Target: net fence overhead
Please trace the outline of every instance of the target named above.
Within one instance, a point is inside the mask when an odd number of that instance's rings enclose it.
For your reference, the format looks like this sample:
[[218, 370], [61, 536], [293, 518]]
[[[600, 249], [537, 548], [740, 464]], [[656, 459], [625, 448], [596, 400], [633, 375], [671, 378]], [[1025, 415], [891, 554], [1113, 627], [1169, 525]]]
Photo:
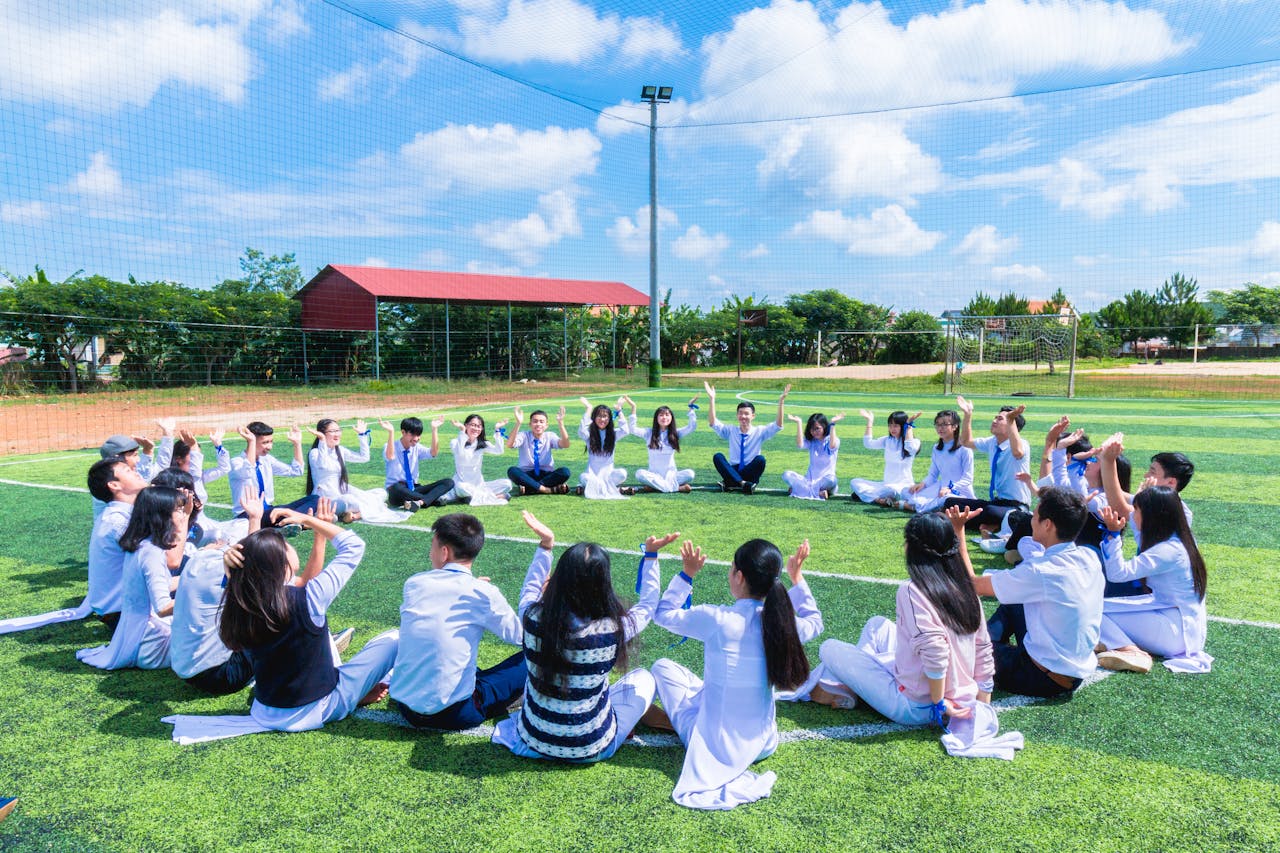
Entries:
[[[173, 387], [287, 386], [406, 376], [503, 381], [644, 369], [650, 357], [648, 306], [582, 299], [562, 306], [556, 281], [616, 282], [662, 301], [659, 352], [666, 372], [709, 372], [789, 365], [915, 392], [1238, 395], [1273, 398], [1280, 295], [1280, 18], [1268, 4], [999, 0], [978, 3], [732, 2], [666, 4], [489, 2], [448, 4], [363, 0], [102, 4], [57, 0], [0, 6], [7, 41], [0, 68], [0, 384], [4, 396]], [[307, 323], [299, 291], [330, 265], [546, 280], [542, 305], [375, 300], [372, 329]], [[358, 313], [350, 298], [334, 293], [322, 312], [339, 319]], [[762, 309], [768, 319], [739, 328], [745, 315]]]

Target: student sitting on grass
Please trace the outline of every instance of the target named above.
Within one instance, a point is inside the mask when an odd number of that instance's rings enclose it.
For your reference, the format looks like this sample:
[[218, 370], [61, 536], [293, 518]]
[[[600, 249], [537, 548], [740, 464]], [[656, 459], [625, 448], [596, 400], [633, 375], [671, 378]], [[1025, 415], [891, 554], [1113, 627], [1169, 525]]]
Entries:
[[[293, 446], [293, 459], [291, 464], [286, 464], [271, 455], [274, 439], [274, 429], [261, 421], [253, 421], [238, 431], [247, 443], [244, 455], [233, 458], [229, 482], [233, 504], [233, 514], [243, 519], [246, 515], [238, 502], [246, 484], [253, 483], [264, 502], [264, 516], [269, 526], [282, 526], [281, 515], [272, 511], [277, 508], [274, 487], [275, 476], [299, 477], [304, 475], [301, 428], [292, 426], [286, 435]], [[279, 507], [304, 514], [315, 509], [318, 503], [319, 495], [309, 494]]]
[[809, 453], [809, 466], [804, 476], [793, 470], [785, 470], [782, 475], [792, 497], [811, 500], [826, 500], [837, 490], [836, 464], [841, 440], [835, 433], [835, 424], [843, 418], [844, 414], [837, 414], [829, 420], [823, 413], [813, 413], [806, 422], [797, 416], [788, 416], [797, 426], [796, 444], [799, 449], [807, 449]]
[[129, 668], [156, 669], [169, 667], [170, 626], [173, 609], [172, 593], [176, 588], [173, 570], [180, 566], [187, 552], [187, 528], [193, 505], [193, 494], [167, 487], [151, 485], [138, 494], [126, 529], [119, 539], [119, 546], [125, 553], [122, 587], [122, 608], [119, 622], [108, 645], [77, 651], [77, 658], [88, 665], [111, 670]]
[[400, 625], [401, 641], [391, 688], [391, 704], [412, 726], [452, 730], [468, 729], [504, 713], [522, 692], [526, 676], [523, 651], [517, 651], [498, 664], [482, 671], [476, 667], [480, 640], [486, 629], [507, 644], [518, 645], [524, 640], [520, 621], [497, 587], [472, 573], [472, 566], [484, 544], [484, 527], [478, 518], [470, 514], [456, 513], [442, 515], [434, 521], [429, 555], [432, 569], [413, 575], [405, 582]]
[[[154, 447], [153, 443], [143, 437], [118, 434], [110, 437], [101, 445], [99, 452], [102, 459], [118, 456], [143, 479], [144, 484], [149, 482], [157, 471], [151, 454]], [[96, 496], [92, 498], [93, 516], [96, 521], [106, 507], [105, 503]]]
[[1098, 655], [1098, 664], [1105, 669], [1145, 673], [1151, 669], [1153, 654], [1166, 658], [1165, 666], [1173, 672], [1209, 673], [1213, 658], [1204, 651], [1207, 629], [1207, 615], [1204, 601], [1207, 581], [1206, 567], [1187, 522], [1186, 515], [1176, 490], [1165, 486], [1150, 486], [1134, 496], [1131, 519], [1141, 545], [1133, 560], [1122, 559], [1120, 532], [1126, 523], [1117, 512], [1109, 508], [1102, 510], [1109, 532], [1102, 545], [1107, 578], [1118, 583], [1142, 577], [1152, 592], [1147, 595], [1104, 599], [1100, 642], [1108, 649]]
[[1029, 473], [1029, 444], [1020, 434], [1025, 427], [1024, 406], [1003, 406], [992, 419], [989, 436], [975, 439], [972, 433], [973, 405], [963, 397], [957, 397], [957, 405], [963, 414], [960, 437], [961, 445], [990, 456], [990, 476], [987, 500], [950, 496], [943, 504], [943, 508], [958, 507], [982, 510], [972, 516], [971, 527], [998, 528], [1007, 513], [1013, 510], [1028, 510], [1031, 497], [1029, 487], [1018, 479], [1018, 473]]
[[319, 421], [313, 433], [315, 437], [308, 455], [306, 490], [310, 494], [329, 498], [333, 501], [343, 524], [362, 519], [373, 523], [395, 523], [408, 519], [408, 511], [390, 509], [387, 504], [388, 496], [384, 489], [361, 489], [351, 486], [348, 479], [347, 462], [362, 463], [368, 462], [371, 456], [370, 437], [371, 431], [363, 420], [357, 420], [355, 428], [358, 436], [358, 450], [341, 448], [342, 428], [334, 419], [325, 418]]
[[[214, 445], [216, 462], [215, 467], [205, 470], [203, 466], [203, 454], [195, 437], [189, 430], [177, 430], [175, 418], [161, 418], [157, 422], [161, 429], [161, 438], [155, 452], [155, 465], [157, 472], [170, 468], [188, 471], [194, 479], [196, 496], [204, 503], [208, 502], [207, 484], [229, 474], [231, 467], [231, 457], [223, 443], [225, 433], [221, 430], [211, 430], [210, 438]], [[178, 431], [178, 441], [173, 435]]]
[[[995, 659], [995, 685], [1009, 692], [1046, 698], [1074, 692], [1097, 665], [1094, 649], [1100, 637], [1104, 580], [1096, 550], [1074, 544], [1087, 513], [1082, 496], [1065, 489], [1052, 487], [1043, 490], [1032, 518], [1032, 536], [1045, 550], [1008, 570], [990, 570], [981, 576], [974, 575], [963, 535], [959, 537], [959, 551], [978, 595], [996, 597], [1001, 604], [987, 622]], [[980, 514], [981, 510], [955, 510], [948, 513], [955, 523], [969, 523]]]
[[883, 480], [877, 481], [861, 478], [851, 479], [850, 484], [853, 499], [888, 507], [903, 507], [899, 494], [914, 484], [913, 463], [922, 443], [914, 436], [914, 422], [921, 412], [909, 417], [904, 411], [894, 411], [887, 418], [887, 434], [879, 439], [874, 437], [874, 415], [869, 411], [864, 409], [859, 411], [866, 421], [863, 443], [865, 449], [882, 451], [884, 459]]
[[566, 449], [570, 446], [570, 439], [564, 424], [566, 412], [565, 407], [560, 406], [557, 418], [559, 436], [553, 436], [548, 433], [548, 414], [542, 410], [534, 410], [530, 415], [530, 429], [522, 432], [523, 414], [521, 407], [514, 408], [515, 426], [505, 445], [518, 450], [518, 463], [508, 469], [508, 476], [520, 495], [551, 494], [568, 494], [567, 482], [571, 473], [568, 467], [554, 467], [553, 448]]
[[[1133, 498], [1115, 463], [1121, 451], [1124, 433], [1116, 433], [1105, 441], [1099, 449], [1102, 477], [1108, 504], [1123, 518], [1127, 519], [1133, 510]], [[1194, 474], [1195, 466], [1187, 456], [1179, 452], [1161, 452], [1152, 456], [1141, 487], [1162, 486], [1173, 489], [1180, 494], [1190, 482]], [[1193, 525], [1193, 512], [1183, 500], [1182, 505], [1188, 529]], [[1135, 542], [1141, 547], [1141, 531], [1134, 527]]]
[[776, 420], [763, 426], [754, 426], [753, 421], [756, 415], [754, 404], [748, 401], [739, 402], [736, 412], [737, 421], [736, 428], [718, 421], [716, 411], [716, 391], [709, 383], [703, 382], [709, 398], [709, 425], [718, 437], [728, 442], [729, 454], [715, 453], [713, 463], [722, 480], [721, 486], [723, 491], [741, 490], [743, 494], [750, 495], [756, 488], [766, 468], [766, 459], [761, 452], [764, 442], [776, 435], [783, 426], [785, 400], [792, 386], [787, 385], [779, 397]]
[[810, 671], [803, 644], [822, 632], [823, 620], [801, 572], [809, 551], [807, 539], [785, 565], [792, 584], [789, 594], [780, 579], [784, 559], [775, 544], [755, 538], [738, 547], [728, 572], [729, 591], [736, 601], [733, 605], [700, 605], [684, 608], [695, 580], [707, 558], [687, 540], [681, 548], [683, 571], [673, 576], [655, 614], [655, 622], [675, 634], [699, 640], [704, 644], [704, 681], [676, 662], [661, 658], [651, 667], [663, 708], [653, 707], [641, 722], [674, 729], [687, 748], [683, 767], [672, 796], [675, 802], [688, 808], [726, 810], [768, 796], [777, 777], [772, 771], [757, 775], [747, 768], [774, 753], [778, 744], [773, 688], [793, 689], [805, 683]]
[[[653, 676], [645, 668], [627, 671], [629, 645], [650, 622], [659, 597], [658, 551], [678, 538], [678, 533], [646, 538], [641, 566], [640, 601], [627, 610], [614, 592], [608, 552], [596, 543], [577, 543], [564, 552], [551, 572], [554, 533], [526, 510], [523, 519], [540, 540], [522, 590], [519, 608], [523, 626], [527, 676], [522, 707], [497, 725], [492, 740], [523, 757], [586, 763], [609, 759], [625, 741], [652, 701], [656, 690]], [[608, 675], [616, 668], [625, 674], [610, 686]]]
[[[959, 511], [952, 511], [958, 526], [939, 513], [919, 514], [909, 519], [904, 530], [906, 565], [909, 580], [898, 587], [896, 598], [896, 623], [875, 615], [865, 624], [857, 645], [831, 638], [823, 643], [819, 654], [828, 674], [886, 717], [904, 725], [944, 724], [947, 717], [964, 718], [972, 715], [974, 702], [989, 703], [994, 680], [994, 661], [983, 610], [959, 553], [964, 523]], [[852, 696], [818, 686], [810, 692], [810, 700], [838, 707], [852, 707]]]
[[648, 449], [648, 468], [636, 471], [636, 479], [642, 482], [644, 490], [666, 493], [690, 492], [695, 473], [693, 469], [676, 467], [675, 454], [680, 451], [680, 442], [696, 429], [697, 395], [688, 403], [688, 417], [686, 425], [676, 429], [673, 411], [668, 406], [660, 406], [655, 410], [651, 428], [640, 427], [637, 422], [637, 406], [629, 396], [622, 398], [632, 409], [629, 422], [629, 431], [644, 441]]
[[929, 470], [924, 480], [908, 487], [901, 494], [902, 508], [910, 512], [928, 512], [940, 509], [949, 497], [974, 498], [973, 483], [974, 471], [973, 450], [961, 444], [959, 439], [960, 417], [954, 410], [942, 410], [935, 415], [934, 426], [938, 439], [931, 455]]
[[420, 482], [420, 462], [436, 458], [439, 454], [439, 429], [444, 423], [443, 417], [431, 420], [431, 440], [428, 448], [419, 442], [424, 429], [423, 421], [415, 417], [406, 417], [400, 421], [400, 435], [397, 441], [391, 422], [384, 420], [379, 423], [388, 434], [384, 454], [386, 472], [385, 485], [389, 505], [414, 513], [428, 505], [443, 505], [442, 498], [454, 488], [454, 480], [447, 478], [430, 483]]
[[488, 440], [484, 418], [477, 414], [467, 415], [464, 422], [453, 422], [460, 432], [449, 444], [455, 462], [454, 483], [452, 491], [443, 497], [446, 502], [467, 499], [474, 506], [501, 505], [507, 503], [513, 482], [505, 478], [484, 480], [483, 461], [485, 455], [502, 455], [504, 450], [505, 419], [495, 424], [496, 440], [492, 442]]
[[633, 493], [633, 488], [620, 486], [627, 478], [627, 471], [614, 465], [615, 442], [617, 438], [629, 434], [626, 420], [622, 419], [620, 425], [616, 424], [613, 409], [603, 404], [592, 407], [589, 401], [583, 396], [584, 411], [578, 431], [579, 437], [585, 442], [588, 461], [587, 468], [580, 476], [580, 483], [575, 492], [590, 499], [620, 499]]

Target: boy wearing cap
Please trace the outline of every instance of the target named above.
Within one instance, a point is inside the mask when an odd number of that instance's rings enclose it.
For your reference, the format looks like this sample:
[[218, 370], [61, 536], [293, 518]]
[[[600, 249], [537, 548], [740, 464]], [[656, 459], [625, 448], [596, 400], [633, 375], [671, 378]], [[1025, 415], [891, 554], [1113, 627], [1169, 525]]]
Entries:
[[[143, 437], [114, 434], [101, 445], [99, 452], [102, 459], [118, 456], [141, 477], [144, 483], [149, 483], [156, 472], [152, 457], [153, 443]], [[106, 503], [94, 497], [92, 501], [94, 520], [97, 521], [106, 507]]]

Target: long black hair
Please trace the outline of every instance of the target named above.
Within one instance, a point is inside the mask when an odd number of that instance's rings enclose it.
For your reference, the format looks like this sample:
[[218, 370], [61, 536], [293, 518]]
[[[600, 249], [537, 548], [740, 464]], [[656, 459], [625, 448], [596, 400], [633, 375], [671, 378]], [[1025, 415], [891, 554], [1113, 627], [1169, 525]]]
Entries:
[[901, 448], [902, 458], [909, 458], [911, 455], [906, 447], [908, 416], [904, 411], [899, 410], [893, 412], [889, 415], [887, 420], [888, 424], [898, 424], [900, 427], [899, 440]]
[[780, 579], [784, 558], [775, 544], [763, 539], [752, 539], [740, 546], [733, 556], [733, 569], [742, 574], [751, 596], [763, 600], [762, 623], [763, 644], [769, 683], [781, 689], [792, 689], [804, 683], [810, 675], [810, 666], [797, 630], [795, 610]]
[[188, 471], [175, 468], [167, 468], [157, 473], [151, 482], [151, 486], [162, 486], [190, 492], [193, 503], [191, 514], [192, 518], [202, 511], [203, 504], [195, 489], [195, 479]]
[[983, 622], [984, 614], [968, 573], [959, 555], [959, 546], [953, 526], [941, 513], [919, 513], [908, 520], [904, 532], [908, 577], [934, 607], [945, 625], [958, 635], [974, 634]]
[[[613, 413], [609, 406], [601, 404], [594, 407], [591, 413], [588, 427], [587, 452], [592, 455], [613, 454], [616, 436]], [[600, 429], [595, 424], [595, 418], [602, 412], [607, 413], [609, 417], [608, 425], [603, 431], [603, 443]]]
[[[949, 452], [953, 453], [960, 447], [959, 436], [960, 418], [957, 412], [953, 410], [948, 409], [939, 411], [934, 418], [935, 423], [940, 419], [945, 419], [949, 421], [954, 429], [952, 442], [950, 447], [945, 449]], [[939, 450], [944, 450], [944, 441], [940, 436], [934, 449]]]
[[171, 460], [168, 467], [180, 469], [185, 469], [187, 465], [193, 446], [188, 444], [179, 437], [173, 441]]
[[1139, 554], [1157, 544], [1177, 536], [1187, 552], [1191, 568], [1194, 587], [1198, 597], [1203, 601], [1207, 586], [1207, 573], [1206, 566], [1186, 519], [1185, 510], [1177, 491], [1168, 487], [1157, 486], [1141, 490], [1134, 498], [1134, 506], [1141, 514], [1141, 543]]
[[181, 540], [173, 521], [173, 513], [188, 506], [187, 494], [166, 486], [148, 486], [137, 495], [127, 527], [118, 539], [122, 551], [133, 552], [145, 541], [150, 541], [159, 548], [166, 550], [175, 546]]
[[266, 528], [250, 534], [239, 542], [244, 564], [229, 573], [219, 616], [219, 637], [227, 648], [236, 651], [263, 645], [280, 635], [292, 620], [285, 581], [288, 570], [288, 546], [282, 534], [274, 528]]
[[[337, 444], [334, 448], [339, 464], [340, 473], [339, 478], [339, 491], [345, 493], [348, 488], [348, 474], [341, 446]], [[314, 483], [311, 469], [310, 454], [308, 454], [308, 459], [305, 490], [308, 495], [312, 493], [314, 487]], [[329, 426], [338, 424], [335, 420], [326, 418], [317, 422], [316, 432], [324, 433]], [[310, 449], [315, 449], [319, 447], [322, 440], [320, 436], [316, 436]]]
[[825, 414], [818, 412], [810, 415], [806, 423], [804, 434], [806, 442], [812, 440], [812, 430], [815, 425], [820, 425], [822, 428], [822, 437], [827, 438], [830, 434], [830, 424]]
[[[481, 428], [474, 447], [478, 450], [483, 450], [487, 445], [487, 438], [486, 425], [482, 416], [472, 413], [467, 416], [463, 421], [464, 427], [474, 419], [479, 422]], [[468, 442], [464, 441], [464, 445]]]
[[626, 626], [631, 616], [612, 588], [610, 556], [601, 545], [583, 541], [572, 546], [561, 555], [538, 603], [526, 610], [523, 619], [525, 633], [539, 639], [537, 652], [527, 650], [532, 662], [536, 663], [549, 687], [564, 687], [571, 672], [567, 652], [571, 644], [570, 635], [582, 628], [582, 624], [605, 620], [612, 625], [616, 651], [613, 666], [625, 671], [628, 660]]
[[664, 431], [658, 421], [658, 416], [664, 412], [671, 416], [671, 421], [665, 429], [666, 443], [675, 451], [679, 452], [679, 437], [673, 412], [669, 407], [661, 405], [654, 412], [650, 438], [648, 446], [651, 449], [659, 449], [661, 445], [660, 440]]

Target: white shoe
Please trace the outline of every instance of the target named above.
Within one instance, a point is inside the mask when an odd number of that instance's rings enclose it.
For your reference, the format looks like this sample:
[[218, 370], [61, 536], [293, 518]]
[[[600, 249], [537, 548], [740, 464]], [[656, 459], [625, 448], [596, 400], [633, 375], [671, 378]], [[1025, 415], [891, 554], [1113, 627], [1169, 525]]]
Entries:
[[1153, 660], [1150, 654], [1140, 649], [1132, 648], [1133, 649], [1111, 650], [1105, 651], [1097, 655], [1098, 664], [1101, 668], [1113, 671], [1125, 671], [1143, 674], [1149, 673], [1152, 667]]
[[979, 544], [980, 549], [984, 552], [990, 554], [1003, 554], [1007, 551], [1006, 541], [998, 538], [983, 539]]
[[346, 651], [350, 644], [355, 632], [355, 628], [348, 628], [333, 636], [334, 646], [340, 654]]

